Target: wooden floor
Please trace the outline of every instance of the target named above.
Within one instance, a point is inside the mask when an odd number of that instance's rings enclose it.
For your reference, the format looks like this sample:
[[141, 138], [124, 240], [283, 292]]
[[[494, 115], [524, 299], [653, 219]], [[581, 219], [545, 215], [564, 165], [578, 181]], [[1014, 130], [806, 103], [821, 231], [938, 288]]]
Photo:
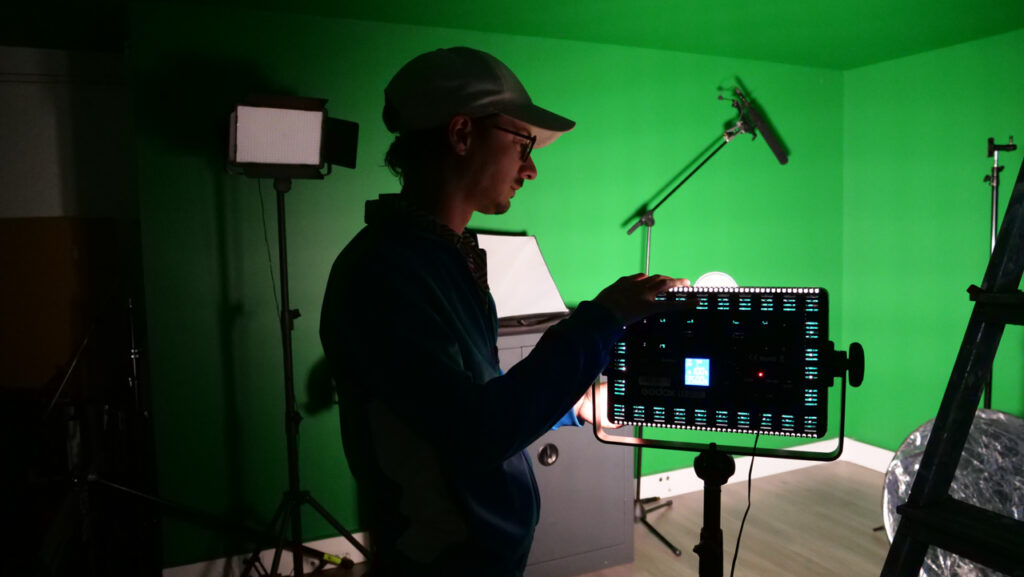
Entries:
[[[748, 577], [869, 577], [878, 576], [889, 546], [884, 531], [875, 531], [882, 523], [881, 505], [883, 474], [845, 462], [834, 462], [753, 480], [752, 505], [743, 534], [734, 575]], [[674, 505], [651, 513], [647, 518], [684, 553], [678, 558], [641, 524], [634, 525], [635, 558], [633, 563], [587, 574], [583, 577], [698, 577], [698, 558], [691, 548], [698, 542], [703, 519], [703, 494], [698, 492], [671, 498]], [[740, 521], [747, 503], [747, 485], [745, 481], [722, 487], [722, 526], [725, 543], [724, 575], [728, 577]], [[363, 566], [350, 571], [337, 570], [329, 573], [337, 577], [355, 577], [363, 574]], [[733, 478], [746, 478], [746, 471], [738, 471]]]
[[[878, 576], [888, 550], [888, 541], [884, 532], [873, 530], [882, 525], [881, 499], [884, 474], [849, 463], [834, 462], [753, 480], [752, 504], [743, 533], [735, 571], [736, 576], [777, 577], [827, 576], [832, 577], [867, 577]], [[634, 526], [635, 563], [587, 574], [586, 577], [698, 577], [698, 558], [691, 548], [698, 542], [703, 519], [703, 493], [693, 493], [672, 498], [673, 506], [650, 513], [648, 520], [684, 553], [678, 558], [640, 523]], [[725, 544], [724, 575], [728, 577], [740, 521], [747, 502], [745, 481], [722, 487], [722, 526]], [[746, 471], [737, 471], [735, 476], [746, 478]]]

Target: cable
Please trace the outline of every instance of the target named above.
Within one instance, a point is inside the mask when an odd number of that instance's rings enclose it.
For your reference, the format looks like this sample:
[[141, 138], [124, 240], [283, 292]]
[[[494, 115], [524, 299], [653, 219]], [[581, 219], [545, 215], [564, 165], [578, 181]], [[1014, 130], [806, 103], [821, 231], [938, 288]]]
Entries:
[[275, 309], [280, 315], [281, 309], [278, 298], [276, 280], [274, 276], [274, 269], [267, 227], [265, 210], [262, 187], [262, 179], [256, 179], [258, 184], [261, 213], [266, 250], [275, 304]]
[[730, 577], [733, 577], [734, 573], [744, 526], [751, 507], [751, 489], [753, 465], [756, 454], [756, 449], [759, 436], [759, 430], [755, 436], [751, 456], [750, 466], [748, 472], [748, 488], [747, 495], [748, 501], [746, 509], [742, 518], [738, 534], [730, 571]]

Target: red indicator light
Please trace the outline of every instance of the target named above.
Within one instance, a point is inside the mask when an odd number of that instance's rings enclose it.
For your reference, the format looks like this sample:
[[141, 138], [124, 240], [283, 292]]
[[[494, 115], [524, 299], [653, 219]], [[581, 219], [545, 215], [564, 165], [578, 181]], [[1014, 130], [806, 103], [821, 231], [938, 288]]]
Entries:
[[765, 374], [763, 371], [758, 371], [757, 376], [759, 378], [763, 378]]

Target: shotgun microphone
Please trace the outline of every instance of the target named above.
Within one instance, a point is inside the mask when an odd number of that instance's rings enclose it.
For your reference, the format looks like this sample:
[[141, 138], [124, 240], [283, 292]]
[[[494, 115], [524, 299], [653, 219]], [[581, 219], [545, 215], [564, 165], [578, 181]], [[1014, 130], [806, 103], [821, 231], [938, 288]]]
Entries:
[[[757, 133], [760, 133], [780, 163], [784, 165], [788, 162], [787, 154], [771, 127], [748, 99], [739, 87], [733, 87], [736, 98], [732, 100], [732, 106], [739, 111], [740, 117], [735, 127], [726, 132], [726, 139], [729, 140], [737, 134], [742, 133], [750, 133], [756, 138]], [[720, 94], [719, 100], [726, 100]]]
[[778, 160], [780, 164], [785, 165], [789, 161], [785, 150], [770, 126], [752, 103], [748, 102], [745, 107], [745, 111], [756, 131], [760, 133], [767, 144]]

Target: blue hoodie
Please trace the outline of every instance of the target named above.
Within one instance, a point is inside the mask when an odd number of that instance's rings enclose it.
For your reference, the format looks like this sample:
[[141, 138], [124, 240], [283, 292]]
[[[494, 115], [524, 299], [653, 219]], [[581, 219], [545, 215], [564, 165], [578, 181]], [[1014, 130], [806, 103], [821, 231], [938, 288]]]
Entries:
[[526, 447], [556, 424], [568, 412], [607, 363], [610, 348], [622, 334], [620, 323], [606, 307], [585, 301], [570, 316], [548, 330], [528, 356], [502, 375], [497, 358], [497, 317], [485, 283], [453, 239], [438, 232], [440, 226], [412, 210], [394, 194], [367, 203], [366, 225], [339, 255], [332, 268], [323, 305], [320, 332], [324, 350], [338, 388], [345, 455], [359, 488], [364, 528], [370, 532], [374, 556], [371, 568], [373, 576], [507, 576], [522, 575], [539, 513], [539, 495]]

